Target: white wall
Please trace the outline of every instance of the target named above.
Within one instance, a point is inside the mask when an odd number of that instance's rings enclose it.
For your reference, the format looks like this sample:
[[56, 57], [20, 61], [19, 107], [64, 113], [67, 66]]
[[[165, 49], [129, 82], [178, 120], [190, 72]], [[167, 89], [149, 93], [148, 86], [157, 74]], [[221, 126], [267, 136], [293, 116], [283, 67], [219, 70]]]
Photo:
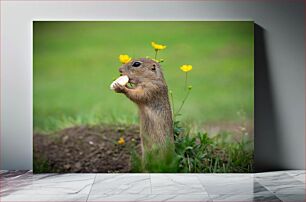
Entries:
[[255, 73], [255, 139], [256, 165], [258, 170], [267, 169], [305, 169], [305, 87], [304, 83], [305, 77], [305, 52], [304, 45], [305, 27], [304, 4], [302, 0], [289, 1], [243, 1], [231, 0], [223, 1], [216, 1], [129, 1], [73, 1], [64, 2], [56, 1], [0, 1], [1, 5], [1, 148], [1, 169], [32, 169], [32, 32], [32, 20], [39, 20], [189, 20], [253, 20], [262, 28], [257, 32], [261, 35], [257, 49], [260, 58], [257, 62]]

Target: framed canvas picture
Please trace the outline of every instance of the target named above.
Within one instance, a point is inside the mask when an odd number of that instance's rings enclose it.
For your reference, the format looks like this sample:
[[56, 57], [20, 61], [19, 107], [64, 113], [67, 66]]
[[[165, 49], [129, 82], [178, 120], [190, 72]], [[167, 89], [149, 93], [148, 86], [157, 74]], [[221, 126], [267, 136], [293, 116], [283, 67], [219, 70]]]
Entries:
[[129, 173], [133, 172], [170, 173], [204, 173], [253, 172], [254, 134], [254, 23], [250, 21], [33, 21], [33, 28], [33, 132], [34, 151], [33, 168], [34, 173], [57, 172], [74, 172]]

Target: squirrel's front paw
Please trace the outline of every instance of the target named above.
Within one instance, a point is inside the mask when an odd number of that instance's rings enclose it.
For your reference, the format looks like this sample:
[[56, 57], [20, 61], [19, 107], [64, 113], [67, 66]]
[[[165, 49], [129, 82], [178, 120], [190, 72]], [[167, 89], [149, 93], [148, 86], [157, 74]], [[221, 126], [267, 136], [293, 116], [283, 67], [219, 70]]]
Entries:
[[115, 92], [120, 93], [125, 93], [126, 91], [126, 87], [121, 85], [117, 83], [115, 83], [113, 87], [115, 91]]

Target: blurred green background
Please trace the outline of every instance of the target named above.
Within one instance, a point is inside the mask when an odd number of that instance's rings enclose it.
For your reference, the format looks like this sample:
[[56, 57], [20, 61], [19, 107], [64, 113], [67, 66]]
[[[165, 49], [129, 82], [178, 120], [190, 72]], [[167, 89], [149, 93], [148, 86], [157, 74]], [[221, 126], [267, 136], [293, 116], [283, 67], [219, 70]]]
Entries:
[[244, 120], [249, 122], [253, 121], [254, 91], [253, 22], [203, 22], [197, 21], [187, 22], [117, 22], [113, 21], [95, 22], [51, 22], [35, 21], [34, 26], [34, 95], [34, 131], [52, 131], [79, 124], [121, 123], [132, 124], [138, 122], [137, 107], [123, 95], [115, 93], [108, 88], [113, 79], [119, 76], [118, 69], [120, 65], [118, 58], [119, 54], [127, 54], [134, 58], [149, 56], [154, 57], [154, 49], [150, 46], [151, 41], [167, 45], [167, 48], [159, 53], [159, 58], [166, 59], [162, 65], [169, 89], [173, 91], [175, 107], [177, 109], [185, 95], [184, 86], [184, 73], [178, 68], [184, 64], [193, 64], [193, 69], [189, 74], [189, 84], [193, 86], [192, 92], [183, 109], [181, 120], [200, 126], [211, 123], [239, 123]]

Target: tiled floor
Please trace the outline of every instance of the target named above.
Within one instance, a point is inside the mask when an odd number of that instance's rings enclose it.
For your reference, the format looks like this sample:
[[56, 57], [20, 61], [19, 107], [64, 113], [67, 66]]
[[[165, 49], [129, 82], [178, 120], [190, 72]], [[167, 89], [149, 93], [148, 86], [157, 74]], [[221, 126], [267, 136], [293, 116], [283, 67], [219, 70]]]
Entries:
[[193, 201], [191, 202], [200, 201], [269, 201], [300, 202], [305, 201], [305, 171], [295, 171], [283, 171], [253, 174], [37, 174], [33, 175], [30, 171], [1, 171], [0, 196], [0, 201], [4, 202], [7, 201], [58, 201], [62, 202], [83, 201], [94, 201], [98, 202], [111, 201]]

